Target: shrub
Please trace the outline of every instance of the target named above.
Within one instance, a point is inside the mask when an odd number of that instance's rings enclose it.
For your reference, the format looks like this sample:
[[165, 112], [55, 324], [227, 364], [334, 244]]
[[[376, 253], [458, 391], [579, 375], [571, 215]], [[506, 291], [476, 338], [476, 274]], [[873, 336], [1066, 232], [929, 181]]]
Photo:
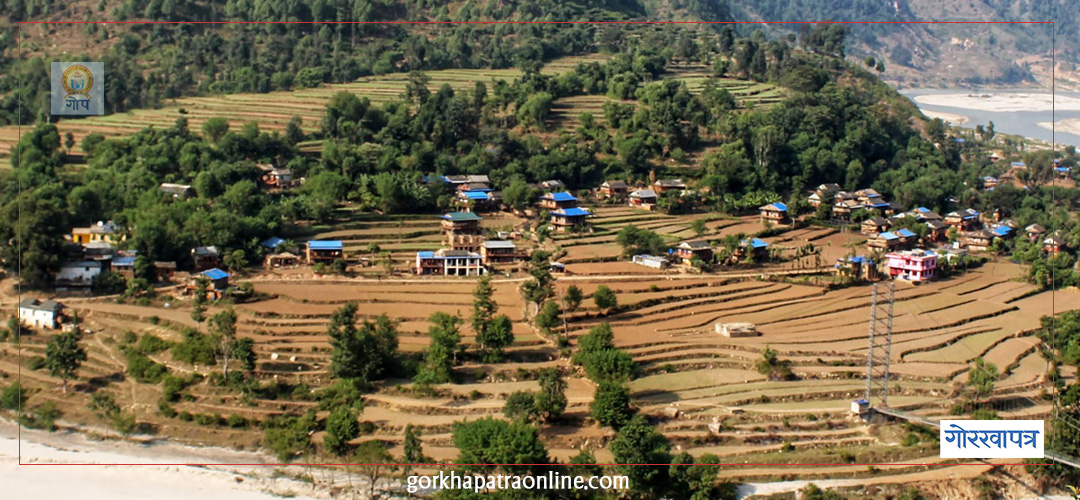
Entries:
[[193, 420], [193, 415], [187, 411], [183, 411], [179, 413], [179, 419], [183, 421], [189, 422]]
[[916, 433], [909, 432], [903, 437], [902, 442], [902, 446], [908, 447], [917, 445], [920, 441], [919, 437]]
[[129, 330], [124, 332], [122, 336], [120, 341], [122, 346], [129, 345], [134, 343], [138, 340], [138, 336], [132, 331]]
[[137, 344], [136, 348], [140, 353], [148, 355], [160, 352], [170, 348], [174, 344], [151, 334], [147, 334], [142, 337]]
[[28, 428], [46, 430], [51, 432], [56, 430], [55, 420], [59, 418], [63, 414], [55, 406], [53, 402], [49, 401], [32, 409], [30, 413], [23, 415], [22, 421], [24, 426]]
[[231, 428], [244, 428], [248, 426], [248, 420], [244, 417], [240, 415], [234, 413], [229, 415], [226, 420], [226, 425]]
[[126, 353], [127, 363], [127, 373], [132, 376], [135, 380], [141, 383], [157, 384], [169, 373], [167, 368], [163, 365], [155, 362], [146, 356], [134, 350], [130, 350]]
[[20, 389], [18, 383], [13, 383], [1, 391], [0, 392], [0, 409], [9, 410], [18, 410], [22, 403], [26, 402], [27, 394], [26, 389]]
[[173, 346], [171, 350], [174, 359], [191, 364], [197, 364], [207, 366], [212, 365], [216, 362], [215, 349], [215, 343], [212, 337], [208, 335], [202, 334], [192, 329], [185, 330], [183, 341]]
[[222, 419], [219, 415], [211, 414], [197, 414], [194, 416], [194, 420], [197, 424], [207, 426], [218, 425]]
[[159, 413], [163, 416], [167, 418], [175, 418], [178, 414], [174, 408], [165, 401], [158, 401], [158, 407]]
[[33, 356], [27, 359], [27, 366], [30, 370], [35, 371], [41, 370], [45, 364], [45, 359], [40, 356]]

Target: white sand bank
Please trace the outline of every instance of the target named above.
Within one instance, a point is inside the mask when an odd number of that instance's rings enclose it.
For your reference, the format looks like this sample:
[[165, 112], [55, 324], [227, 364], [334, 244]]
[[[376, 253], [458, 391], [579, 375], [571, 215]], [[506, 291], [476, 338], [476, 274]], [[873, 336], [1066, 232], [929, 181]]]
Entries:
[[[1077, 135], [1080, 135], [1080, 118], [1069, 118], [1067, 119], [1061, 120], [1056, 123], [1056, 131]], [[1052, 122], [1039, 122], [1038, 125], [1043, 128], [1049, 130], [1054, 130], [1055, 128]]]
[[995, 112], [1032, 111], [1049, 111], [1053, 109], [1059, 110], [1080, 111], [1080, 98], [1061, 96], [1054, 97], [1051, 93], [1004, 93], [984, 92], [991, 97], [974, 97], [983, 93], [966, 93], [922, 95], [913, 99], [920, 104], [943, 106]]
[[943, 112], [923, 109], [925, 110], [921, 110], [923, 114], [932, 119], [934, 118], [938, 118], [953, 125], [962, 125], [968, 122], [969, 118], [966, 116], [958, 114]]

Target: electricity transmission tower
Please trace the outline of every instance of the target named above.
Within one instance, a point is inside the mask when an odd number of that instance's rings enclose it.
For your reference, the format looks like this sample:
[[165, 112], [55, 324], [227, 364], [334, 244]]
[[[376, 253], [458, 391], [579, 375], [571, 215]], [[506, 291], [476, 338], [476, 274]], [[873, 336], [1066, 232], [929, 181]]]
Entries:
[[[883, 407], [887, 405], [891, 343], [893, 324], [893, 310], [895, 287], [894, 281], [890, 279], [887, 284], [874, 282], [871, 301], [871, 312], [869, 328], [869, 347], [867, 357], [866, 390], [865, 398], [873, 407], [875, 397]], [[887, 290], [880, 290], [879, 286], [887, 286]]]

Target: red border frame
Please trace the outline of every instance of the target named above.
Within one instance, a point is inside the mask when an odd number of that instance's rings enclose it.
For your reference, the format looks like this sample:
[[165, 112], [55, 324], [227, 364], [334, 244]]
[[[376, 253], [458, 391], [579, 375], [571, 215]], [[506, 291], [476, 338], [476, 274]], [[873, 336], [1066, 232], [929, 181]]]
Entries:
[[[735, 24], [990, 24], [1049, 24], [1051, 28], [1051, 75], [1052, 109], [1051, 145], [1052, 157], [1056, 147], [1056, 26], [1055, 21], [733, 21], [729, 22], [707, 21], [461, 21], [404, 21], [334, 22], [270, 21], [67, 21], [60, 22], [40, 21], [19, 21], [18, 26], [18, 117], [17, 170], [18, 186], [18, 266], [21, 274], [21, 138], [21, 94], [22, 24], [41, 24]], [[329, 463], [260, 463], [238, 464], [214, 463], [133, 463], [111, 464], [85, 463], [26, 463], [22, 462], [21, 437], [21, 398], [18, 410], [18, 465], [56, 465], [121, 466], [141, 465], [164, 466], [279, 466], [283, 465], [324, 466], [375, 465], [371, 464]], [[995, 464], [988, 461], [972, 463], [906, 463], [822, 464], [733, 463], [719, 465], [758, 466], [875, 466], [898, 465], [914, 466], [1005, 465], [1055, 465], [1056, 459], [1049, 463], [1007, 463]], [[1056, 288], [1054, 284], [1055, 272], [1051, 265], [1051, 351], [1052, 361], [1057, 360], [1053, 347], [1056, 336]], [[523, 465], [550, 466], [559, 464], [448, 464], [429, 463], [425, 464], [380, 464], [398, 466], [428, 466], [449, 467], [469, 465]], [[1051, 232], [1056, 230], [1055, 212], [1056, 204], [1056, 176], [1051, 175]], [[1052, 411], [1052, 427], [1055, 431], [1051, 438], [1051, 457], [1056, 456], [1056, 411]], [[18, 339], [18, 384], [21, 391], [21, 332]], [[1052, 373], [1052, 401], [1056, 401], [1056, 369]], [[629, 465], [667, 466], [671, 464], [623, 464], [605, 463], [600, 466]], [[21, 303], [21, 278], [18, 283], [18, 299]]]

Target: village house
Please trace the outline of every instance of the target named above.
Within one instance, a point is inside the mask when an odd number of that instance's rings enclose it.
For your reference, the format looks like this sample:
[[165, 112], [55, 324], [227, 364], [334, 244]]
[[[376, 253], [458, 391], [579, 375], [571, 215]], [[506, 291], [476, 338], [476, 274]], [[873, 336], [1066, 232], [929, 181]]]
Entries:
[[669, 191], [684, 191], [688, 186], [680, 179], [661, 179], [655, 181], [653, 184], [653, 188], [657, 194], [662, 194]]
[[900, 239], [900, 246], [904, 248], [911, 248], [918, 242], [918, 235], [911, 230], [904, 228], [894, 232]]
[[928, 241], [934, 242], [946, 240], [949, 226], [939, 220], [927, 220], [925, 223], [929, 230], [926, 237]]
[[542, 196], [539, 203], [541, 209], [550, 210], [573, 208], [578, 206], [578, 199], [568, 192], [559, 192], [555, 193], [547, 193]]
[[859, 190], [854, 193], [855, 199], [864, 205], [873, 205], [882, 201], [882, 195], [877, 192], [876, 190], [867, 188]]
[[816, 208], [822, 204], [828, 198], [821, 195], [816, 192], [812, 192], [807, 198], [808, 204], [813, 207]]
[[481, 229], [480, 225], [482, 217], [473, 212], [451, 212], [441, 216], [441, 226], [443, 234], [479, 234]]
[[99, 242], [118, 243], [125, 240], [126, 236], [121, 231], [120, 227], [111, 221], [99, 221], [98, 223], [89, 227], [75, 228], [72, 229], [72, 242], [80, 244], [85, 244], [95, 242]]
[[474, 252], [459, 250], [441, 249], [437, 251], [423, 251], [417, 252], [415, 268], [416, 273], [422, 275], [467, 276], [478, 276], [484, 274], [485, 270], [482, 256]]
[[312, 240], [307, 243], [307, 247], [306, 260], [308, 264], [323, 263], [331, 263], [336, 260], [345, 258], [342, 241], [338, 240]]
[[132, 256], [123, 256], [112, 259], [111, 270], [114, 274], [118, 274], [128, 280], [134, 279], [135, 275], [135, 270], [134, 272], [136, 257]]
[[636, 264], [655, 269], [665, 269], [668, 265], [668, 260], [664, 257], [651, 255], [641, 254], [632, 256], [631, 262]]
[[914, 210], [910, 213], [915, 216], [917, 221], [921, 222], [934, 221], [938, 221], [943, 220], [941, 216], [935, 212], [927, 208], [923, 207], [919, 207]]
[[552, 179], [554, 180], [548, 180], [541, 182], [539, 186], [541, 190], [552, 192], [557, 191], [561, 191], [566, 189], [566, 185], [562, 181]]
[[838, 193], [842, 191], [842, 187], [836, 183], [822, 183], [814, 190], [814, 194], [817, 194], [819, 198], [823, 202], [832, 198]]
[[577, 227], [584, 226], [587, 222], [587, 218], [593, 215], [587, 209], [576, 208], [568, 208], [550, 212], [551, 223], [559, 231], [565, 231]]
[[694, 259], [696, 258], [702, 261], [707, 262], [711, 261], [713, 257], [713, 250], [710, 244], [706, 241], [697, 241], [683, 242], [674, 249], [674, 255], [685, 265], [692, 265]]
[[937, 254], [931, 251], [916, 250], [912, 251], [893, 252], [886, 254], [886, 265], [892, 278], [915, 282], [927, 281], [933, 278], [937, 265], [938, 258]]
[[891, 225], [887, 219], [879, 216], [868, 219], [862, 222], [860, 226], [860, 233], [867, 235], [880, 233], [888, 230]]
[[213, 300], [218, 300], [223, 297], [230, 287], [229, 282], [230, 274], [218, 268], [213, 268], [197, 274], [189, 276], [186, 286], [188, 293], [192, 293], [197, 289], [199, 280], [207, 279], [207, 298]]
[[64, 286], [90, 286], [94, 278], [103, 272], [103, 266], [101, 261], [76, 261], [62, 263], [59, 270], [55, 276], [55, 281], [57, 285]]
[[487, 183], [474, 182], [476, 183], [464, 183], [457, 185], [457, 191], [464, 192], [482, 192], [489, 193], [493, 191]]
[[23, 298], [19, 304], [19, 321], [22, 325], [34, 328], [58, 329], [63, 320], [63, 313], [65, 306], [58, 302], [50, 300], [41, 300], [34, 298]]
[[857, 201], [855, 195], [843, 190], [841, 190], [834, 193], [832, 202], [833, 204], [851, 200]]
[[98, 241], [85, 244], [81, 246], [82, 253], [77, 255], [80, 260], [93, 260], [106, 261], [112, 259], [117, 252], [114, 246], [110, 243], [103, 241]]
[[992, 226], [989, 230], [994, 236], [995, 238], [1004, 239], [1008, 239], [1012, 238], [1015, 234], [1015, 229], [1008, 224], [1004, 223]]
[[1057, 235], [1051, 235], [1043, 240], [1043, 247], [1044, 251], [1051, 254], [1055, 254], [1061, 251], [1065, 246], [1064, 240]]
[[762, 222], [767, 222], [775, 224], [782, 224], [788, 221], [788, 211], [787, 206], [783, 203], [777, 202], [759, 207], [760, 214]]
[[606, 180], [600, 187], [600, 193], [606, 197], [619, 197], [627, 195], [629, 191], [629, 185], [625, 182], [621, 180]]
[[836, 274], [856, 280], [875, 281], [879, 279], [879, 274], [878, 269], [873, 260], [863, 256], [850, 256], [838, 260], [834, 267]]
[[874, 249], [893, 250], [901, 246], [902, 242], [901, 238], [895, 233], [888, 231], [872, 235], [867, 239], [867, 247]]
[[298, 266], [300, 263], [300, 256], [287, 252], [267, 255], [264, 261], [264, 269], [292, 268]]
[[979, 221], [979, 212], [969, 208], [964, 210], [951, 212], [944, 217], [944, 223], [950, 226], [955, 227], [959, 230], [971, 230], [976, 226]]
[[1070, 167], [1055, 166], [1054, 169], [1055, 175], [1060, 179], [1066, 179], [1070, 177], [1071, 171]]
[[757, 262], [768, 258], [768, 250], [769, 244], [761, 239], [755, 238], [742, 240], [735, 251], [735, 258], [742, 259], [748, 256], [752, 256]]
[[477, 183], [490, 184], [490, 178], [486, 175], [451, 175], [449, 176], [445, 176], [441, 179], [455, 186], [465, 183]]
[[282, 168], [267, 164], [261, 164], [257, 165], [263, 172], [260, 177], [261, 182], [265, 187], [272, 188], [279, 188], [284, 189], [294, 186], [294, 179], [292, 171], [287, 168]]
[[640, 207], [652, 210], [657, 201], [657, 196], [656, 192], [650, 189], [634, 190], [628, 197], [628, 204], [633, 207]]
[[852, 212], [863, 207], [863, 205], [854, 199], [849, 199], [835, 203], [833, 206], [832, 212], [835, 217], [846, 220], [850, 218]]
[[185, 185], [169, 183], [162, 183], [159, 187], [162, 193], [174, 199], [188, 199], [195, 196], [195, 190], [189, 185]]
[[983, 184], [983, 190], [992, 190], [998, 186], [999, 180], [991, 176], [986, 176], [982, 178]]
[[154, 265], [156, 277], [159, 282], [171, 282], [177, 268], [177, 265], [175, 261], [156, 261], [152, 264]]
[[524, 256], [518, 253], [515, 242], [508, 240], [490, 240], [484, 242], [480, 252], [483, 264], [489, 266], [511, 263], [522, 259]]
[[207, 247], [197, 247], [191, 250], [192, 259], [195, 271], [201, 271], [213, 268], [221, 265], [221, 258], [220, 253], [215, 246], [209, 246]]
[[994, 236], [989, 230], [978, 230], [964, 233], [964, 234], [961, 238], [961, 245], [970, 251], [975, 252], [983, 252], [988, 250], [993, 242]]
[[1030, 225], [1025, 228], [1025, 230], [1028, 240], [1033, 242], [1039, 240], [1046, 231], [1041, 225], [1036, 223]]
[[477, 191], [470, 190], [468, 191], [458, 191], [456, 199], [456, 205], [469, 211], [486, 212], [495, 210], [498, 206], [499, 202], [494, 192], [481, 190]]

